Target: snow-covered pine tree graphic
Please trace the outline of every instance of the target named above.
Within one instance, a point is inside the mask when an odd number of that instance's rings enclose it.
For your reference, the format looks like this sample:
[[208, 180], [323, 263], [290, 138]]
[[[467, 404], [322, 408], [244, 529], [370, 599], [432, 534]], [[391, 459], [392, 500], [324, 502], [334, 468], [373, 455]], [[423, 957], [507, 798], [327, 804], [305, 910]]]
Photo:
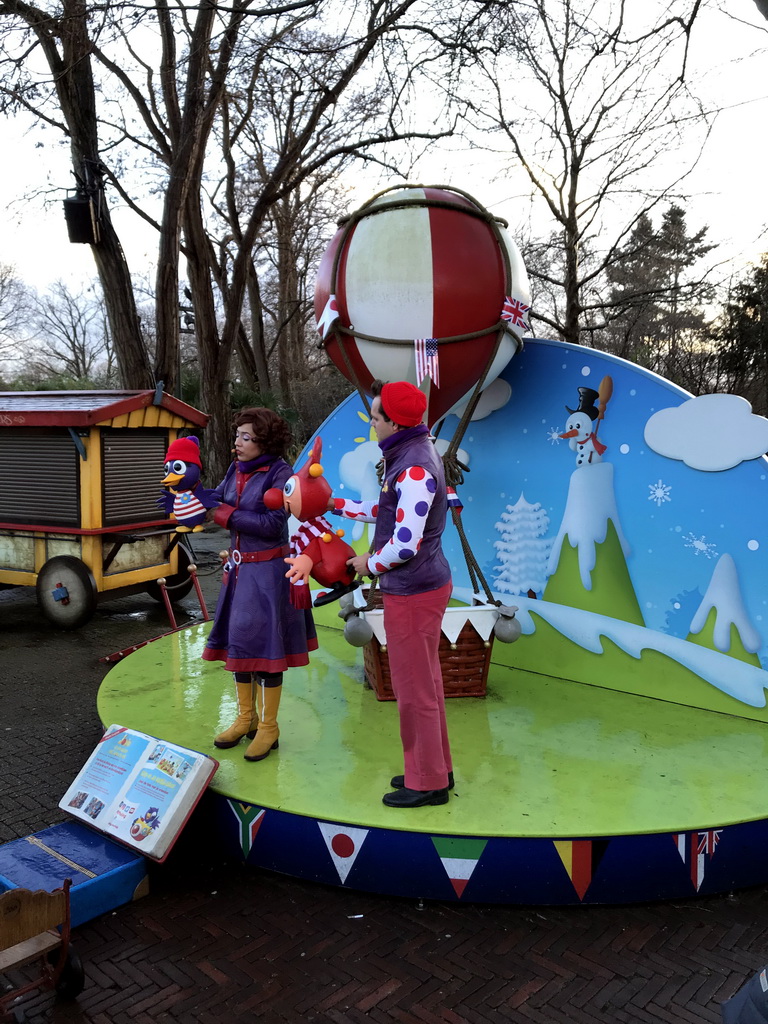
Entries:
[[526, 595], [532, 598], [543, 591], [547, 575], [546, 569], [552, 539], [546, 538], [550, 521], [546, 512], [539, 503], [529, 504], [522, 493], [515, 506], [508, 505], [494, 528], [501, 534], [501, 539], [494, 542], [499, 564], [494, 567], [494, 580], [496, 591], [512, 595]]
[[752, 623], [743, 601], [737, 570], [732, 556], [725, 552], [715, 566], [708, 588], [692, 620], [687, 640], [702, 646], [759, 667], [761, 663], [756, 653], [762, 645], [762, 638]]

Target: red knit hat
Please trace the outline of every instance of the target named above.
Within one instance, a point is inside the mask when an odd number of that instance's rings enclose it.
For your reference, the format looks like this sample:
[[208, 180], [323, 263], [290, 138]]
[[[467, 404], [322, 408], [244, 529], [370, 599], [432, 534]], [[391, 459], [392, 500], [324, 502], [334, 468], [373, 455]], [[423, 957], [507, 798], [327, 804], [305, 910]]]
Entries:
[[175, 459], [179, 459], [187, 463], [193, 463], [201, 467], [200, 447], [198, 438], [193, 436], [179, 438], [172, 442], [168, 449], [165, 460], [167, 462]]
[[421, 424], [427, 407], [427, 399], [425, 394], [414, 385], [406, 381], [398, 381], [384, 384], [380, 395], [383, 410], [392, 422], [405, 427], [411, 427]]

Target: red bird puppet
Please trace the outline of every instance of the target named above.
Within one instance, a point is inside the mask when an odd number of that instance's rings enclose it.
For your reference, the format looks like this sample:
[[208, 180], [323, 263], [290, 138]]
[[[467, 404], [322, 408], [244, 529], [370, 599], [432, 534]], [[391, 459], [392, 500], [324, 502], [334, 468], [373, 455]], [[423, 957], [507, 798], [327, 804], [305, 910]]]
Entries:
[[291, 556], [285, 560], [292, 567], [286, 574], [291, 583], [291, 600], [294, 607], [307, 608], [311, 606], [308, 583], [310, 576], [327, 591], [316, 598], [315, 605], [319, 606], [335, 600], [356, 588], [354, 569], [347, 565], [347, 560], [355, 555], [354, 549], [342, 539], [344, 530], [335, 531], [323, 514], [327, 509], [332, 490], [323, 476], [323, 468], [321, 464], [322, 440], [317, 437], [305, 465], [287, 481], [283, 489], [271, 488], [265, 492], [263, 500], [268, 509], [284, 508], [302, 522], [298, 532], [291, 537]]

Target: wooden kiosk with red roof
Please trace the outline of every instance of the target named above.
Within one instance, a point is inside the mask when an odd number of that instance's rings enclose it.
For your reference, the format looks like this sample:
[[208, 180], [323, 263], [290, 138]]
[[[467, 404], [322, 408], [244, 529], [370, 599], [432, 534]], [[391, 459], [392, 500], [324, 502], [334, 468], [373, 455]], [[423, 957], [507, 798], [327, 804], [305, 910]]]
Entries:
[[157, 578], [165, 577], [175, 598], [182, 596], [193, 586], [186, 569], [190, 561], [186, 548], [178, 545], [174, 525], [157, 507], [165, 452], [182, 431], [201, 430], [208, 421], [207, 415], [158, 389], [154, 390], [74, 392], [10, 392], [0, 394], [0, 586], [36, 586], [39, 607], [49, 620], [61, 628], [76, 628], [89, 620], [99, 598], [121, 596], [128, 591], [145, 591], [162, 600]]

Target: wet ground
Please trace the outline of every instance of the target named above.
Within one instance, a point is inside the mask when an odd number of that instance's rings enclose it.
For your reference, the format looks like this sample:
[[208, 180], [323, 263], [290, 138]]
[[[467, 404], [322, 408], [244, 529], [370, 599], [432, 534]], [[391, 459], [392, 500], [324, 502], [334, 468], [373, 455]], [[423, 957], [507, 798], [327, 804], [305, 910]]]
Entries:
[[[56, 804], [101, 735], [101, 725], [96, 714], [96, 695], [102, 679], [112, 665], [99, 660], [171, 629], [165, 607], [145, 593], [99, 603], [91, 621], [77, 631], [59, 631], [39, 613], [33, 588], [0, 589], [0, 747], [4, 764], [0, 789], [0, 843], [25, 835], [62, 820]], [[212, 615], [220, 579], [218, 551], [226, 545], [227, 534], [215, 528], [191, 541], [205, 598]], [[194, 591], [174, 608], [178, 623], [203, 618]]]
[[[485, 1022], [715, 1022], [721, 1020], [719, 1004], [768, 960], [768, 888], [710, 898], [646, 906], [568, 909], [419, 903], [318, 886], [221, 861], [213, 836], [184, 835], [166, 865], [151, 868], [151, 895], [77, 928], [73, 938], [86, 970], [86, 987], [75, 1003], [56, 1002], [51, 994], [36, 995], [24, 1004], [27, 1021], [116, 1022], [360, 1021], [455, 1024]], [[0, 843], [36, 832], [63, 819], [57, 803], [102, 733], [96, 710], [97, 688], [111, 665], [99, 659], [165, 632], [170, 627], [163, 607], [144, 594], [100, 604], [91, 623], [74, 633], [59, 632], [39, 616], [32, 590], [0, 591]], [[217, 553], [226, 537], [216, 530], [192, 541], [207, 603], [213, 610], [219, 577]], [[177, 608], [179, 620], [201, 617], [192, 594]]]

